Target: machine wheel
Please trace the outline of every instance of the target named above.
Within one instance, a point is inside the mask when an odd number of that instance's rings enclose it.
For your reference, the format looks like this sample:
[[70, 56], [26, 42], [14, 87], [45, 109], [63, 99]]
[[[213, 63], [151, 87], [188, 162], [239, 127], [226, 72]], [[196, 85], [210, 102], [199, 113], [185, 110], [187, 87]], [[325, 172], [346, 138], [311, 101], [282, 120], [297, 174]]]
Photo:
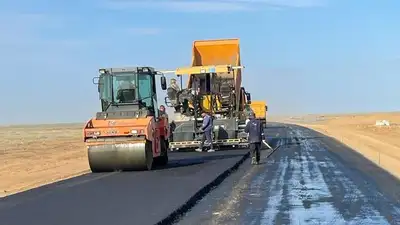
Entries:
[[152, 142], [147, 140], [141, 143], [127, 144], [116, 144], [104, 145], [90, 146], [88, 149], [88, 159], [90, 168], [93, 173], [102, 172], [109, 172], [121, 170], [123, 171], [144, 170], [151, 170], [153, 167], [153, 159]]
[[153, 160], [154, 162], [153, 153], [153, 149], [152, 142], [147, 140], [146, 142], [145, 149], [146, 165], [147, 170], [151, 170], [153, 167]]
[[115, 170], [113, 169], [99, 169], [95, 167], [90, 163], [89, 162], [89, 166], [93, 174], [94, 173], [101, 173], [112, 172]]

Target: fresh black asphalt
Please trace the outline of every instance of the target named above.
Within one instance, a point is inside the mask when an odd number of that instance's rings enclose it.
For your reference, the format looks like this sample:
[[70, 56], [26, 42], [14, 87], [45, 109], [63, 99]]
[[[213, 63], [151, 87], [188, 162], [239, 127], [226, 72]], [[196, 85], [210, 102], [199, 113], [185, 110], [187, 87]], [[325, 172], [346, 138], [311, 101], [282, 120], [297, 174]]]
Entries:
[[[278, 149], [272, 155], [270, 150], [263, 150], [262, 165], [251, 166], [248, 160], [181, 218], [176, 224], [349, 224], [400, 224], [400, 181], [396, 179], [355, 152], [333, 139], [308, 129], [293, 125], [269, 124], [266, 132], [269, 144]], [[109, 225], [154, 224], [162, 220], [180, 207], [207, 184], [213, 181], [225, 171], [239, 162], [248, 151], [244, 150], [231, 150], [212, 153], [170, 153], [170, 166], [152, 171], [136, 172], [121, 172], [85, 175], [45, 186], [0, 199], [0, 225], [37, 225], [77, 225], [84, 224]]]
[[95, 225], [141, 225], [154, 224], [162, 220], [187, 201], [201, 189], [239, 161], [249, 150], [231, 150], [211, 153], [204, 152], [170, 153], [170, 162], [167, 168], [162, 168], [153, 171], [135, 172], [120, 172], [97, 174], [89, 174], [45, 186], [0, 199], [0, 225], [7, 225]]
[[351, 149], [335, 140], [309, 129], [294, 125], [273, 124], [268, 128], [270, 141], [281, 147], [266, 159], [267, 151], [263, 151], [262, 165], [251, 166], [248, 160], [216, 189], [211, 192], [177, 223], [182, 225], [245, 224], [355, 224], [363, 225], [378, 224], [400, 224], [400, 181], [378, 167]]

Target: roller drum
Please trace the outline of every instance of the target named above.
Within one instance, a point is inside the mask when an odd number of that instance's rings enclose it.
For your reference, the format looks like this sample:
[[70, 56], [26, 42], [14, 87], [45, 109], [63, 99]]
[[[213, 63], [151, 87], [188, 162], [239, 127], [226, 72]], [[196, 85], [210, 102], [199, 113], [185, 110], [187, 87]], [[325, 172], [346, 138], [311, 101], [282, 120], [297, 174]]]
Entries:
[[151, 143], [147, 142], [146, 143], [134, 143], [114, 144], [96, 145], [88, 147], [88, 158], [90, 167], [93, 172], [108, 172], [118, 170], [149, 170], [152, 168], [153, 158], [152, 152]]

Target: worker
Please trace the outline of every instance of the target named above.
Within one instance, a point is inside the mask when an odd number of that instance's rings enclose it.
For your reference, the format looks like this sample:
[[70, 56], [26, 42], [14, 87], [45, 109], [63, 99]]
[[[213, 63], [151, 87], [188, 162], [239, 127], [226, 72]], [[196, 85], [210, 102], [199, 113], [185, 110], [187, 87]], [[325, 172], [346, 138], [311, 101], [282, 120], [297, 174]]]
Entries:
[[164, 105], [160, 105], [159, 112], [160, 110], [160, 116], [168, 118], [168, 114], [166, 112], [165, 106]]
[[116, 99], [121, 103], [126, 103], [134, 101], [136, 99], [135, 90], [135, 85], [131, 82], [127, 80], [123, 80], [123, 81], [119, 83], [119, 85], [117, 89], [117, 94]]
[[167, 89], [167, 95], [170, 101], [170, 102], [175, 109], [176, 111], [179, 105], [177, 97], [178, 92], [180, 91], [180, 87], [177, 85], [176, 80], [177, 79], [172, 78], [170, 81], [170, 85]]
[[191, 91], [192, 89], [192, 94], [195, 95], [196, 95], [200, 94], [200, 80], [199, 78], [194, 76], [193, 79], [192, 86]]
[[[159, 112], [159, 116], [168, 120], [168, 113], [167, 115], [165, 107], [164, 105], [160, 105], [159, 110], [160, 114]], [[165, 144], [169, 150], [169, 146], [170, 138], [168, 138], [164, 140]], [[166, 125], [169, 126], [171, 125], [167, 123]], [[169, 131], [171, 132], [171, 130]], [[171, 133], [169, 134], [171, 135]]]
[[174, 120], [173, 119], [169, 125], [169, 129], [170, 129], [169, 133], [169, 137], [168, 141], [171, 142], [173, 142], [173, 132], [175, 131], [176, 125]]
[[195, 149], [197, 150], [195, 151], [202, 152], [204, 144], [205, 140], [206, 141], [210, 143], [210, 150], [209, 148], [208, 152], [213, 152], [215, 151], [213, 148], [212, 132], [213, 126], [213, 121], [212, 117], [208, 114], [204, 112], [200, 115], [203, 117], [203, 123], [201, 128], [199, 130], [204, 132], [202, 138], [199, 148]]
[[249, 121], [246, 125], [245, 130], [245, 132], [249, 134], [248, 136], [248, 140], [250, 147], [252, 158], [251, 164], [259, 164], [260, 158], [260, 151], [262, 143], [264, 139], [264, 130], [261, 121], [255, 118], [255, 116], [254, 112], [251, 112], [249, 117]]
[[127, 80], [123, 80], [122, 83], [121, 81], [118, 87], [118, 90], [125, 89], [134, 89], [135, 87], [135, 85], [131, 82]]
[[176, 82], [176, 79], [172, 78], [170, 81], [170, 87], [174, 89], [175, 90], [177, 91], [175, 92], [179, 92], [180, 90], [180, 88]]

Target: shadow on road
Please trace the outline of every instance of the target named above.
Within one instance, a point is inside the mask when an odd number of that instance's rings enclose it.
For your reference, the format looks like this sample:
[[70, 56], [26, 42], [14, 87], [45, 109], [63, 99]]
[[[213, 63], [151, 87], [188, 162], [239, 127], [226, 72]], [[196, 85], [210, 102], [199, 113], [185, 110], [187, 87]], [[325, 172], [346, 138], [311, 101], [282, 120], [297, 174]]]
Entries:
[[[175, 168], [183, 167], [187, 167], [201, 164], [216, 160], [221, 160], [225, 159], [241, 157], [245, 155], [243, 154], [226, 154], [210, 155], [206, 155], [203, 153], [198, 153], [202, 155], [197, 156], [185, 157], [174, 159], [169, 160], [168, 165], [164, 166], [158, 166], [153, 169], [154, 170], [159, 170]], [[207, 153], [210, 154], [214, 154], [212, 153]]]

